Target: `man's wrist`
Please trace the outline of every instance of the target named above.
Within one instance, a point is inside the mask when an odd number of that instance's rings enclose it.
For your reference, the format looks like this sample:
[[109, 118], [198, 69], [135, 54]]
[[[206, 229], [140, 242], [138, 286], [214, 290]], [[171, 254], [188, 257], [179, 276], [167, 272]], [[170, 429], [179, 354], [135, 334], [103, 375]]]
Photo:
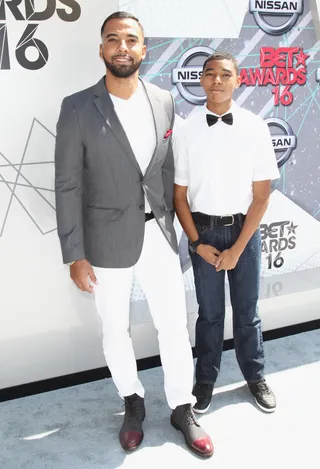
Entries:
[[83, 260], [85, 259], [79, 259], [65, 263], [70, 267], [75, 264], [75, 263], [79, 261]]

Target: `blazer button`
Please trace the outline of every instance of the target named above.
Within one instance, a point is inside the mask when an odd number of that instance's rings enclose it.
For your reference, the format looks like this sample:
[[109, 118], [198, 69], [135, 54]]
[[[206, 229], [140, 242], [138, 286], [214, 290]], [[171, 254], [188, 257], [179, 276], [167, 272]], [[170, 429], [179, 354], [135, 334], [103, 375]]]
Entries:
[[142, 203], [139, 207], [140, 210], [144, 210], [144, 206]]

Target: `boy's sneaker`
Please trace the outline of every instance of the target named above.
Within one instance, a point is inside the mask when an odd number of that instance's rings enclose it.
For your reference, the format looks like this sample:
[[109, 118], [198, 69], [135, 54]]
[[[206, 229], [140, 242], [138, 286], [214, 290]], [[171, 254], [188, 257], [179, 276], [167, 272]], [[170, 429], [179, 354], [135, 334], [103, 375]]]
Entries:
[[196, 383], [193, 389], [192, 394], [196, 397], [197, 401], [195, 405], [193, 407], [194, 412], [198, 413], [199, 414], [203, 414], [209, 409], [212, 397], [212, 396], [214, 385], [212, 384]]
[[264, 379], [257, 383], [248, 383], [248, 387], [255, 398], [257, 404], [263, 411], [268, 412], [274, 412], [276, 409], [276, 400], [275, 396], [273, 392]]

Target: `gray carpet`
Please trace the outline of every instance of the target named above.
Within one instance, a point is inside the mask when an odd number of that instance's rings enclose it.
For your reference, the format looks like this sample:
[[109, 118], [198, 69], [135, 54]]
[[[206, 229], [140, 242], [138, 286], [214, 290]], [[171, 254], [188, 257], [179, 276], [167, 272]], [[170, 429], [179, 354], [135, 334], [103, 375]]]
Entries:
[[257, 409], [243, 381], [232, 351], [223, 353], [222, 368], [211, 407], [208, 413], [199, 419], [214, 440], [216, 451], [211, 460], [202, 460], [196, 457], [185, 448], [181, 434], [169, 425], [169, 413], [162, 386], [163, 376], [160, 368], [140, 372], [147, 393], [146, 398], [147, 417], [144, 424], [145, 438], [141, 447], [135, 452], [128, 455], [121, 450], [118, 443], [118, 431], [122, 421], [123, 403], [118, 396], [110, 379], [0, 404], [0, 469], [69, 469], [162, 468], [199, 468], [204, 466], [219, 469], [230, 469], [234, 467], [249, 469], [293, 469], [297, 468], [320, 469], [319, 425], [320, 419], [320, 330], [302, 334], [272, 341], [265, 343], [268, 379], [277, 396], [278, 402], [277, 412], [271, 415], [265, 414]]

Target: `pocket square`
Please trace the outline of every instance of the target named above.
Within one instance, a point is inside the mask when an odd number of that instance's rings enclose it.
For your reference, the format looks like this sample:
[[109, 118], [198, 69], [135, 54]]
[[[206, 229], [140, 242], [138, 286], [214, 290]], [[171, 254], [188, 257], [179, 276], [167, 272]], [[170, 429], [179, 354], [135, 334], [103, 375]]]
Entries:
[[164, 135], [164, 139], [167, 139], [172, 133], [172, 129], [168, 129], [170, 130], [167, 130], [166, 134]]

